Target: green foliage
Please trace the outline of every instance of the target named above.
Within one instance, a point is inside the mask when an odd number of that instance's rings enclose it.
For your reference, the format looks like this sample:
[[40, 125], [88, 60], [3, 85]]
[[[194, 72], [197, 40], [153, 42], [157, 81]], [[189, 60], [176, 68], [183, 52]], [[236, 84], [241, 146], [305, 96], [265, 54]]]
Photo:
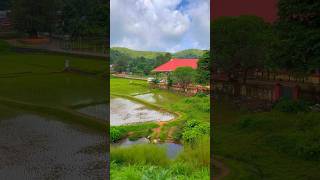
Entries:
[[150, 180], [148, 179], [161, 180], [173, 179], [182, 180], [210, 180], [209, 169], [205, 168], [195, 171], [192, 167], [187, 164], [179, 163], [175, 162], [166, 167], [165, 167], [142, 165], [119, 166], [119, 165], [111, 161], [111, 179], [120, 180]]
[[184, 163], [186, 163], [196, 169], [203, 167], [210, 167], [210, 137], [208, 133], [207, 135], [199, 137], [196, 142], [195, 142], [192, 144], [185, 144], [183, 152], [179, 155], [178, 160]]
[[320, 5], [319, 1], [305, 1], [297, 0], [293, 1], [287, 0], [279, 0], [279, 19], [276, 25], [276, 29], [279, 36], [279, 41], [276, 46], [275, 62], [277, 59], [279, 62], [278, 64], [279, 68], [285, 69], [291, 72], [298, 77], [304, 77], [311, 73], [315, 70], [320, 67], [320, 48], [319, 44], [320, 40], [320, 19], [318, 14]]
[[111, 147], [110, 153], [111, 161], [112, 161], [119, 164], [136, 165], [134, 164], [145, 165], [155, 165], [164, 166], [168, 164], [169, 163], [169, 159], [167, 157], [165, 148], [161, 148], [156, 145], [148, 144], [146, 145], [136, 145], [128, 147]]
[[129, 136], [129, 140], [136, 140], [142, 137], [146, 137], [151, 134], [152, 129], [157, 127], [159, 126], [155, 123], [143, 123], [136, 125], [137, 124], [132, 125], [118, 126], [114, 126], [110, 127], [110, 134], [111, 142], [116, 142], [123, 138], [127, 136], [129, 132], [133, 133], [131, 134], [133, 135]]
[[202, 122], [197, 120], [191, 119], [192, 120], [187, 120], [185, 126], [183, 130], [183, 132], [182, 136], [184, 141], [192, 144], [197, 142], [202, 137], [205, 135], [209, 135], [210, 133], [210, 124], [206, 122]]
[[307, 111], [309, 108], [309, 104], [302, 100], [296, 101], [284, 98], [280, 100], [275, 104], [274, 109], [278, 111], [283, 112], [294, 113]]
[[192, 56], [193, 57], [199, 57], [205, 52], [201, 50], [187, 50], [179, 52], [172, 54], [164, 52], [141, 51], [137, 51], [126, 48], [114, 47], [110, 49], [110, 58], [111, 62], [110, 63], [115, 65], [118, 66], [122, 66], [121, 71], [115, 70], [119, 72], [128, 71], [134, 74], [145, 75], [149, 75], [153, 69], [167, 62], [173, 57], [177, 58], [176, 54], [179, 54], [180, 59], [181, 58], [190, 58], [190, 54], [188, 56], [188, 52], [189, 53], [193, 54], [194, 53], [198, 55]]
[[228, 74], [230, 78], [234, 79], [240, 76], [239, 72], [244, 72], [240, 75], [245, 83], [248, 71], [259, 68], [264, 68], [266, 60], [267, 62], [269, 55], [270, 40], [272, 36], [271, 26], [268, 24], [261, 18], [253, 16], [243, 16], [245, 15], [237, 17], [223, 17], [219, 18], [212, 23], [212, 34], [214, 34], [214, 38], [212, 38], [212, 51], [215, 67], [220, 70], [222, 70]]
[[113, 142], [113, 143], [119, 140], [124, 137], [123, 129], [116, 127], [112, 126], [114, 127], [110, 127], [110, 134], [111, 142]]
[[205, 52], [206, 51], [195, 49], [189, 49], [181, 51], [180, 51], [173, 54], [174, 57], [177, 58], [198, 58], [202, 57]]
[[194, 82], [195, 78], [195, 72], [196, 72], [193, 68], [189, 67], [179, 67], [173, 72], [172, 77], [173, 82], [179, 84], [185, 89], [192, 83]]
[[197, 82], [201, 84], [210, 84], [211, 67], [211, 63], [210, 52], [208, 51], [206, 51], [200, 59], [199, 58], [198, 65], [196, 79]]
[[60, 23], [57, 30], [59, 33], [71, 35], [72, 38], [87, 37], [94, 36], [98, 36], [102, 39], [108, 35], [107, 29], [109, 28], [108, 19], [109, 21], [109, 11], [108, 2], [104, 0], [103, 1], [99, 0], [69, 0], [67, 1], [63, 1], [60, 6], [61, 12], [62, 12], [60, 21], [62, 21], [65, 23]]
[[60, 2], [57, 0], [40, 0], [42, 1], [34, 0], [12, 0], [12, 15], [15, 26], [17, 30], [27, 33], [31, 36], [38, 36], [38, 32], [52, 32], [57, 21], [57, 16], [56, 12], [58, 11]]

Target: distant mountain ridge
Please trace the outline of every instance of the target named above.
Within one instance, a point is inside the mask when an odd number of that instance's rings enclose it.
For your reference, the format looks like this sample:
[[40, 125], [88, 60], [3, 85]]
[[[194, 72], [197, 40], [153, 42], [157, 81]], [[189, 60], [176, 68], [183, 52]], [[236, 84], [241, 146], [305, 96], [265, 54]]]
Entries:
[[[133, 50], [128, 48], [118, 47], [113, 47], [112, 46], [111, 51], [117, 51], [119, 52], [127, 55], [134, 58], [143, 57], [151, 59], [155, 58], [160, 55], [164, 55], [169, 52], [165, 52], [147, 51], [143, 51]], [[174, 58], [198, 58], [202, 56], [204, 52], [204, 50], [194, 49], [186, 49], [188, 50], [179, 51], [175, 53], [171, 53]]]

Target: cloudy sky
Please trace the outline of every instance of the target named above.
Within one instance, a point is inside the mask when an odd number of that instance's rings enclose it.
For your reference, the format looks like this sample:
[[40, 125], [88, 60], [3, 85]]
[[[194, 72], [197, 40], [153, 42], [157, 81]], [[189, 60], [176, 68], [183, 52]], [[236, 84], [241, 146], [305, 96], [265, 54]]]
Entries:
[[111, 0], [111, 47], [125, 47], [137, 50], [164, 51], [175, 52], [181, 50], [193, 48], [202, 49], [209, 49], [210, 43], [210, 0]]

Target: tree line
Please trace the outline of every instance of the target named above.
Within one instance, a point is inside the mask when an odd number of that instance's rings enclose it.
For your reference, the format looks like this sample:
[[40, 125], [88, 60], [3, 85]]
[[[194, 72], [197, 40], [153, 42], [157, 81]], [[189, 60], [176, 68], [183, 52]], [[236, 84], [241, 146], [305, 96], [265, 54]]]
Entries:
[[80, 37], [101, 36], [107, 36], [109, 23], [109, 6], [107, 0], [32, 0], [11, 0], [10, 4], [10, 8], [12, 11], [12, 19], [16, 29], [33, 37], [37, 37], [41, 31], [51, 34], [69, 35], [74, 38]]
[[279, 0], [278, 7], [278, 20], [272, 24], [265, 22], [262, 18], [254, 16], [222, 17], [212, 22], [212, 40], [212, 55], [215, 71], [222, 71], [226, 73], [230, 80], [240, 79], [245, 83], [249, 72], [255, 70], [261, 70], [270, 72], [285, 71], [296, 77], [305, 77], [320, 69], [320, 16], [319, 12], [320, 6], [320, 1], [306, 1], [298, 0], [293, 2], [290, 0]]

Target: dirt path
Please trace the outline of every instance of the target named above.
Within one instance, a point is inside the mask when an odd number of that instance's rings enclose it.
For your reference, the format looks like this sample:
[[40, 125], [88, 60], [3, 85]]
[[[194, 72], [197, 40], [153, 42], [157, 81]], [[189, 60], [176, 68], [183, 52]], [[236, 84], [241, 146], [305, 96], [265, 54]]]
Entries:
[[[214, 174], [214, 179], [218, 180], [222, 180], [222, 179], [230, 174], [230, 170], [226, 165], [221, 162], [221, 160], [219, 160], [218, 161], [216, 157], [213, 161], [215, 168], [219, 169], [219, 170], [218, 174]], [[219, 159], [219, 156], [218, 158]]]
[[158, 139], [160, 137], [161, 129], [167, 122], [159, 121], [161, 122], [158, 122], [159, 127], [158, 128], [154, 128], [153, 131], [156, 135], [155, 137]]

